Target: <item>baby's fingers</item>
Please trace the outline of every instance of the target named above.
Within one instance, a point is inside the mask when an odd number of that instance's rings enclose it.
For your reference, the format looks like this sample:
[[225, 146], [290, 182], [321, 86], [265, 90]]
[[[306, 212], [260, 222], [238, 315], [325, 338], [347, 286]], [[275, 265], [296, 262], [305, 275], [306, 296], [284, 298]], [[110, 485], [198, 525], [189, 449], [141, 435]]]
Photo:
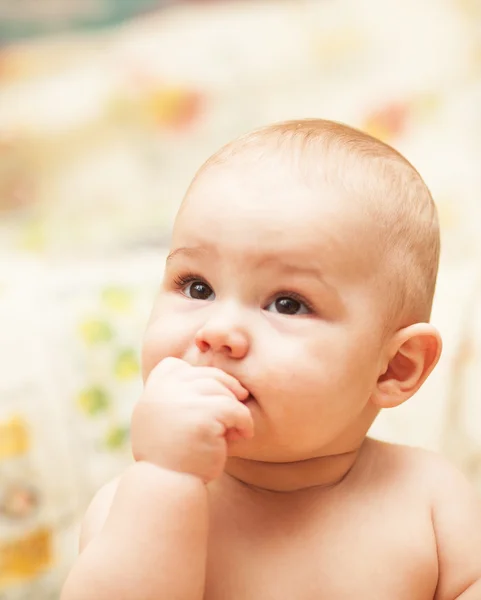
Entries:
[[249, 408], [240, 402], [230, 400], [226, 402], [222, 402], [217, 410], [216, 418], [224, 427], [226, 432], [233, 430], [238, 432], [240, 436], [249, 439], [253, 437], [254, 433], [254, 422]]
[[246, 400], [249, 394], [248, 390], [242, 386], [242, 384], [234, 377], [228, 374], [222, 370], [214, 367], [194, 367], [193, 372], [193, 376], [196, 378], [204, 378], [213, 379], [221, 383], [229, 390], [233, 393], [238, 400], [242, 401]]

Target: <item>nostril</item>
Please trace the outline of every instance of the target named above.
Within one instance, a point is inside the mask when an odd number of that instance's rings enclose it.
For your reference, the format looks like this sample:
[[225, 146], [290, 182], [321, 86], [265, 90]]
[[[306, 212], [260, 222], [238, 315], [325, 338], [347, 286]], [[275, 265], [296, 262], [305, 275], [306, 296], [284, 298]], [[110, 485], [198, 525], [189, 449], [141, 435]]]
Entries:
[[245, 354], [247, 350], [247, 342], [242, 334], [234, 330], [223, 328], [222, 329], [204, 328], [197, 333], [195, 337], [195, 344], [199, 350], [203, 353], [211, 352], [216, 353], [220, 353], [231, 356], [233, 358], [242, 358]]
[[197, 339], [196, 342], [196, 343], [198, 347], [201, 352], [206, 352], [209, 350], [210, 346], [205, 340], [201, 340]]

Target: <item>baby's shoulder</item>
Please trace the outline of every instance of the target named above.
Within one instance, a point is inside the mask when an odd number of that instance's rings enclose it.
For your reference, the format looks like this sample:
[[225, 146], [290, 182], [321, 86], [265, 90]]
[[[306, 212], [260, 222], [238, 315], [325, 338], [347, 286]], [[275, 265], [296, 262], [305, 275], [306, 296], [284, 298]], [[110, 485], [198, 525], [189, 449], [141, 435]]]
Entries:
[[424, 450], [375, 442], [372, 448], [374, 464], [392, 468], [392, 482], [397, 476], [400, 482], [397, 496], [408, 500], [407, 505], [412, 505], [414, 499], [415, 505], [428, 508], [436, 546], [438, 569], [438, 584], [436, 596], [440, 600], [464, 597], [468, 598], [481, 598], [481, 498], [465, 475], [451, 463], [440, 455]]
[[471, 487], [465, 476], [454, 464], [438, 453], [421, 448], [383, 442], [376, 440], [370, 440], [370, 461], [372, 470], [385, 473], [387, 477], [393, 477], [404, 486], [417, 488], [418, 492], [425, 491], [434, 503], [439, 495], [445, 495], [447, 489], [451, 491], [461, 488]]

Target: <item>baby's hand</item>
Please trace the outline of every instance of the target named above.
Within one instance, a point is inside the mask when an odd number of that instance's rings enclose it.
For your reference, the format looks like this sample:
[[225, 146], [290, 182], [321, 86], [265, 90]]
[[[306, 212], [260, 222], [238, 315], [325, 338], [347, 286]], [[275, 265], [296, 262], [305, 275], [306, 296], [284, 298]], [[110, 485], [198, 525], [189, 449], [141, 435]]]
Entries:
[[134, 410], [132, 422], [132, 446], [134, 459], [153, 463], [168, 469], [197, 476], [206, 483], [218, 477], [223, 471], [227, 455], [227, 440], [239, 436], [249, 438], [253, 437], [253, 421], [249, 409], [241, 402], [248, 398], [248, 391], [233, 377], [219, 369], [211, 367], [194, 367], [182, 360], [174, 358], [166, 358], [153, 369], [148, 378], [141, 398]]

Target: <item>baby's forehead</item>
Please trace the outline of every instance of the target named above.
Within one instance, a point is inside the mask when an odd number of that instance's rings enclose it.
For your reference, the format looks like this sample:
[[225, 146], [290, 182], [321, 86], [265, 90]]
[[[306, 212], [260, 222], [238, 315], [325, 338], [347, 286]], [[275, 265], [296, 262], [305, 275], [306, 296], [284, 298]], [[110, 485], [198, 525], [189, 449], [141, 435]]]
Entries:
[[319, 165], [311, 171], [307, 166], [301, 170], [283, 154], [275, 153], [259, 157], [255, 154], [248, 153], [225, 162], [208, 166], [197, 175], [187, 194], [183, 204], [195, 208], [190, 212], [206, 212], [214, 209], [220, 218], [228, 216], [228, 212], [236, 212], [244, 217], [254, 211], [258, 213], [268, 212], [272, 217], [287, 216], [294, 212], [308, 221], [312, 221], [313, 211], [323, 211], [352, 213], [359, 204], [350, 202], [344, 187], [333, 181], [328, 181]]
[[[357, 277], [374, 264], [373, 246], [371, 242], [375, 235], [367, 235], [369, 228], [364, 220], [336, 205], [335, 199], [328, 199], [329, 192], [325, 192], [324, 202], [309, 195], [295, 195], [295, 189], [284, 188], [277, 196], [263, 193], [247, 198], [240, 186], [219, 196], [201, 194], [191, 198], [180, 215], [175, 227], [173, 241], [176, 246], [194, 247], [200, 250], [199, 258], [220, 255], [224, 263], [230, 261], [247, 269], [276, 269], [283, 265], [302, 267], [312, 265], [326, 273]], [[212, 193], [210, 185], [205, 191]]]
[[322, 184], [315, 189], [308, 185], [283, 165], [270, 161], [260, 165], [236, 161], [235, 163], [216, 165], [208, 169], [197, 178], [188, 193], [180, 214], [185, 219], [195, 220], [204, 218], [211, 219], [213, 224], [223, 221], [226, 225], [230, 222], [239, 224], [247, 222], [267, 230], [280, 227], [283, 220], [285, 227], [291, 229], [301, 225], [315, 225], [315, 214], [328, 211], [340, 213], [340, 190]]

